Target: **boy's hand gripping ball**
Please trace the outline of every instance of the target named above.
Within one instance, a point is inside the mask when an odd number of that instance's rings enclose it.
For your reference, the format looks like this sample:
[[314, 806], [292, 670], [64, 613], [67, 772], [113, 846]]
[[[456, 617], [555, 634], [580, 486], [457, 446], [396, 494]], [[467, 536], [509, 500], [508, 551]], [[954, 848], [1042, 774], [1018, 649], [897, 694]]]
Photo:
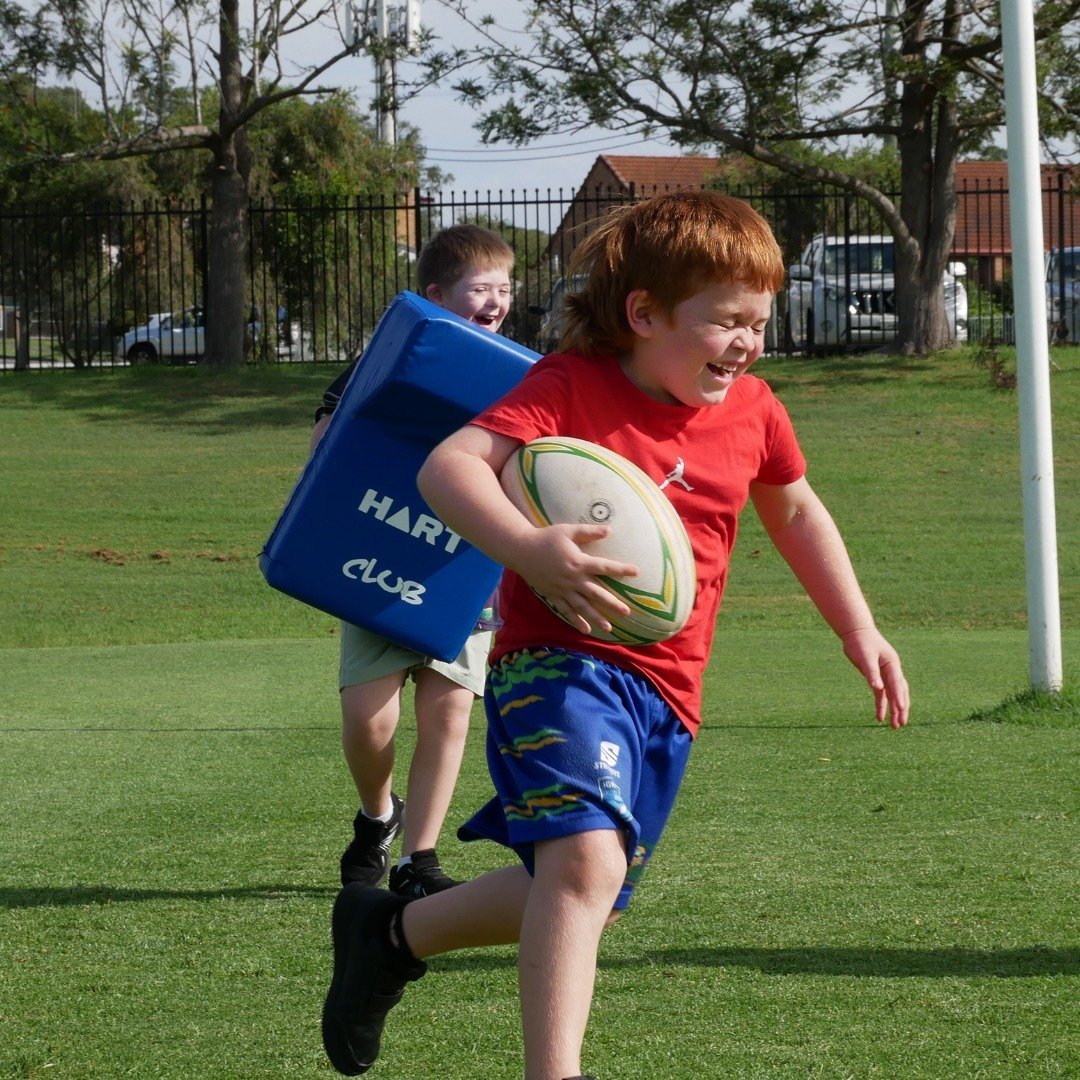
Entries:
[[595, 443], [557, 435], [538, 439], [520, 447], [508, 460], [500, 476], [505, 494], [536, 526], [577, 523], [607, 525], [610, 535], [589, 545], [590, 553], [635, 565], [640, 573], [634, 578], [603, 577], [598, 580], [632, 609], [627, 617], [611, 617], [612, 632], [592, 630], [592, 637], [632, 645], [648, 645], [671, 637], [684, 627], [693, 606], [696, 588], [695, 560], [683, 523], [663, 492], [640, 468], [618, 454]]

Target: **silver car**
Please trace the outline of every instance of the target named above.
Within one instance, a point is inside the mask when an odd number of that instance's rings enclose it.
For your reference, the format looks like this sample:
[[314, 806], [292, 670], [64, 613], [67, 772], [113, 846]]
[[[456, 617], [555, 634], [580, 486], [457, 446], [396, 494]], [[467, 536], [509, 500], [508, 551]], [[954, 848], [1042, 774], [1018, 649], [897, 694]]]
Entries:
[[[817, 235], [808, 244], [798, 262], [789, 267], [788, 302], [785, 331], [788, 347], [812, 352], [828, 346], [868, 346], [888, 343], [896, 337], [895, 282], [895, 246], [891, 235], [828, 236]], [[942, 282], [948, 320], [956, 341], [968, 340], [968, 293], [959, 279], [967, 273], [963, 262], [949, 263]]]
[[1045, 284], [1050, 336], [1052, 341], [1080, 343], [1080, 247], [1066, 247], [1060, 249], [1052, 248], [1045, 254]]

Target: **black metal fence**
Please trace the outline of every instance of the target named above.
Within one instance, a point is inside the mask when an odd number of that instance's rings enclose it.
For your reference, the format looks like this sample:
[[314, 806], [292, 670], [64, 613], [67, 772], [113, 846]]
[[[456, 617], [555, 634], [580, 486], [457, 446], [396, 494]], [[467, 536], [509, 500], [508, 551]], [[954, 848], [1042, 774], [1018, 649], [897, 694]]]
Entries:
[[[247, 269], [249, 361], [345, 363], [363, 348], [388, 301], [403, 289], [415, 287], [415, 251], [433, 231], [463, 220], [487, 225], [505, 234], [517, 253], [515, 300], [503, 332], [526, 345], [537, 346], [547, 304], [573, 244], [608, 208], [648, 192], [444, 194], [415, 191], [393, 198], [378, 197], [289, 206], [255, 203], [250, 207]], [[0, 370], [127, 364], [140, 361], [194, 362], [202, 352], [209, 218], [206, 202], [187, 205], [153, 205], [84, 209], [44, 208], [0, 210]], [[892, 324], [891, 245], [878, 213], [870, 204], [837, 190], [775, 187], [768, 190], [730, 189], [755, 205], [772, 224], [789, 264], [803, 263], [777, 301], [766, 344], [770, 351], [846, 348], [888, 341]], [[1012, 301], [1007, 189], [1000, 186], [966, 186], [958, 192], [959, 208], [953, 279], [949, 312], [958, 340], [1012, 339]], [[1080, 208], [1062, 173], [1048, 179], [1043, 193], [1049, 332], [1054, 340], [1080, 340]], [[870, 260], [878, 281], [860, 280], [860, 261]]]

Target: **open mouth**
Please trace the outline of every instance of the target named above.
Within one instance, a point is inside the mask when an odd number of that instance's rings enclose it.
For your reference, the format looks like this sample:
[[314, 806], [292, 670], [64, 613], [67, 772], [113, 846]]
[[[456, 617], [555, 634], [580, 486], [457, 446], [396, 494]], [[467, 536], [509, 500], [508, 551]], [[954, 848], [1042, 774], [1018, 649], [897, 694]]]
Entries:
[[715, 375], [722, 378], [727, 377], [733, 377], [736, 373], [738, 369], [738, 365], [725, 365], [710, 363], [705, 366]]
[[494, 325], [496, 321], [495, 316], [484, 313], [477, 313], [473, 318], [474, 322], [482, 326], [487, 327]]

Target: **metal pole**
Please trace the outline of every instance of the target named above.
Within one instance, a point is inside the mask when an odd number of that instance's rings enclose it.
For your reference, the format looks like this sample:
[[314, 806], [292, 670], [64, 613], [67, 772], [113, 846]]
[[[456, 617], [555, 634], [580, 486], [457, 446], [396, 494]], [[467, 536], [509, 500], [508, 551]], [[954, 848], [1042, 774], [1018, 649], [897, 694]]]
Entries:
[[1048, 323], [1043, 278], [1043, 238], [1034, 38], [1034, 14], [1032, 0], [1002, 0], [1001, 6], [1011, 224], [1021, 446], [1021, 472], [1025, 544], [1030, 677], [1034, 689], [1057, 693], [1062, 686], [1062, 662], [1056, 538], [1049, 371]]
[[376, 23], [377, 33], [382, 49], [378, 64], [378, 88], [380, 103], [380, 142], [389, 146], [396, 145], [395, 107], [393, 100], [395, 92], [394, 77], [389, 40], [389, 22], [386, 0], [377, 0], [376, 9]]

